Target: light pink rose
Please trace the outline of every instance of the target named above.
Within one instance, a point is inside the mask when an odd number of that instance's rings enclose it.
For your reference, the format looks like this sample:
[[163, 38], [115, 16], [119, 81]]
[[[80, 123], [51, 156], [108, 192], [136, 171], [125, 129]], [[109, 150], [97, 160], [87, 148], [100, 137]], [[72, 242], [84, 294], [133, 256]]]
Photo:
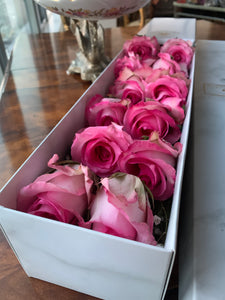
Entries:
[[134, 139], [144, 139], [151, 136], [152, 132], [157, 131], [160, 137], [173, 144], [178, 141], [181, 135], [180, 129], [173, 118], [169, 114], [170, 110], [167, 110], [166, 106], [165, 106], [160, 103], [156, 101], [150, 101], [146, 102], [140, 102], [128, 108], [124, 116], [124, 130], [130, 134]]
[[160, 101], [168, 97], [178, 97], [186, 101], [186, 100], [188, 93], [188, 89], [186, 85], [186, 83], [183, 79], [172, 77], [173, 76], [164, 75], [155, 81], [148, 84], [147, 84], [145, 92], [146, 92], [146, 97], [158, 101]]
[[142, 68], [142, 62], [141, 64], [140, 59], [137, 55], [131, 54], [128, 58], [128, 56], [121, 57], [123, 58], [118, 58], [115, 63], [114, 72], [116, 78], [118, 77], [121, 71], [123, 71], [124, 68], [128, 68], [129, 70], [133, 71], [137, 69]]
[[88, 127], [80, 132], [76, 133], [71, 149], [71, 155], [73, 160], [80, 162], [84, 165], [87, 166], [95, 173], [100, 177], [105, 176], [109, 176], [118, 171], [118, 159], [121, 153], [127, 150], [128, 146], [133, 142], [131, 136], [122, 130], [122, 126], [113, 123], [108, 126], [104, 126]]
[[168, 70], [170, 75], [181, 71], [180, 65], [172, 58], [170, 54], [166, 53], [159, 53], [158, 55], [159, 59], [153, 64], [152, 68], [155, 69], [159, 69]]
[[161, 103], [165, 106], [170, 110], [170, 114], [174, 119], [177, 123], [178, 124], [183, 124], [185, 116], [184, 108], [183, 107], [184, 103], [183, 99], [176, 97], [167, 97], [160, 101], [160, 103]]
[[137, 103], [141, 101], [145, 101], [145, 86], [144, 82], [140, 81], [131, 80], [123, 81], [116, 80], [114, 83], [115, 84], [111, 86], [109, 91], [112, 96], [118, 98], [122, 99], [126, 99], [130, 100], [132, 104], [133, 104]]
[[156, 245], [156, 242], [153, 235], [153, 226], [154, 220], [144, 187], [140, 179], [135, 176], [121, 173], [117, 173], [112, 176], [101, 180], [101, 187], [97, 192], [91, 206], [90, 213], [91, 218], [89, 222], [92, 224], [92, 229], [101, 232], [149, 244]]
[[[105, 126], [109, 125], [113, 122], [117, 124], [122, 125], [123, 123], [123, 118], [127, 108], [129, 101], [128, 100], [124, 100], [113, 98], [103, 98], [97, 103], [92, 101], [92, 98], [89, 102], [86, 107], [86, 117], [87, 125], [92, 126]], [[95, 101], [95, 96], [94, 99]]]
[[123, 46], [124, 54], [128, 56], [133, 55], [138, 55], [140, 58], [142, 62], [144, 62], [150, 66], [152, 63], [157, 57], [157, 55], [160, 49], [160, 46], [156, 37], [152, 37], [152, 38], [145, 36], [135, 36], [130, 40], [126, 41]]
[[177, 157], [181, 150], [182, 146], [178, 141], [173, 148], [171, 144], [159, 139], [158, 134], [153, 133], [149, 140], [135, 140], [129, 147], [126, 152], [122, 153], [118, 162], [119, 166], [121, 172], [132, 174], [139, 177], [146, 185], [152, 193], [155, 200], [159, 200], [163, 201], [169, 198], [173, 195], [176, 175], [176, 171], [175, 169]]
[[58, 155], [55, 154], [49, 161], [48, 166], [56, 170], [52, 173], [48, 173], [40, 176], [32, 183], [22, 188], [19, 192], [17, 206], [18, 210], [39, 216], [67, 223], [77, 224], [75, 225], [85, 226], [83, 217], [91, 200], [91, 188], [93, 183], [90, 172], [87, 167], [78, 164], [64, 165], [57, 165]]
[[159, 52], [163, 52], [168, 53], [173, 57], [176, 62], [180, 64], [182, 70], [186, 72], [189, 70], [190, 66], [194, 53], [194, 49], [192, 46], [192, 42], [183, 40], [183, 39], [174, 38], [169, 40], [164, 43]]

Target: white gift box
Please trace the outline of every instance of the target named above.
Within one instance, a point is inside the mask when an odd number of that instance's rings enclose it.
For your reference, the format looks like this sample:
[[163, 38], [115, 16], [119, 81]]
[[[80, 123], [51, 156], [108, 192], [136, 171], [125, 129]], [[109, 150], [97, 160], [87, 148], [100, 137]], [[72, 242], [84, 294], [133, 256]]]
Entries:
[[[0, 192], [0, 222], [4, 233], [10, 245], [28, 276], [37, 278], [87, 294], [104, 299], [147, 299], [162, 299], [165, 294], [172, 269], [175, 256], [179, 214], [180, 199], [190, 120], [194, 69], [194, 60], [192, 65], [191, 76], [191, 82], [187, 104], [186, 118], [183, 127], [181, 141], [183, 148], [178, 160], [177, 175], [167, 236], [164, 246], [153, 246], [105, 234], [63, 223], [16, 211], [16, 201], [18, 192], [20, 188], [32, 182], [36, 177], [45, 172], [48, 160], [56, 153], [63, 157], [70, 147], [76, 131], [84, 126], [84, 112], [86, 100], [98, 93], [104, 94], [113, 80], [113, 74], [114, 60], [55, 127], [14, 175]], [[178, 37], [194, 41], [195, 37], [195, 19], [155, 18], [139, 32], [151, 36], [155, 35], [163, 43], [167, 38]]]

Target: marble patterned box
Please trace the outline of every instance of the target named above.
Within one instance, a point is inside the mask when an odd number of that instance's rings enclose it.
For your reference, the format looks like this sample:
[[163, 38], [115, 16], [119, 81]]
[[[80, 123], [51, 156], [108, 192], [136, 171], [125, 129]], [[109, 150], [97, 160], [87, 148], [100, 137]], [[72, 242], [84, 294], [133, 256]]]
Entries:
[[[71, 225], [47, 219], [16, 211], [16, 200], [18, 191], [21, 187], [30, 183], [39, 175], [45, 172], [47, 162], [55, 152], [62, 156], [71, 144], [75, 131], [84, 126], [84, 112], [86, 100], [98, 93], [104, 93], [113, 79], [113, 72], [114, 60], [56, 126], [14, 175], [0, 192], [0, 221], [2, 229], [10, 245], [28, 276], [37, 278], [84, 293], [104, 299], [146, 299], [160, 299], [164, 298], [175, 256], [179, 214], [180, 199], [190, 119], [193, 84], [190, 87], [187, 103], [187, 110], [186, 117], [183, 127], [181, 140], [184, 149], [179, 157], [177, 168], [177, 177], [166, 241], [163, 247], [149, 245], [97, 232]], [[172, 37], [178, 37], [195, 41], [195, 19], [155, 18], [139, 32], [151, 36], [156, 35], [160, 42]], [[191, 75], [193, 83], [194, 65], [193, 60]]]

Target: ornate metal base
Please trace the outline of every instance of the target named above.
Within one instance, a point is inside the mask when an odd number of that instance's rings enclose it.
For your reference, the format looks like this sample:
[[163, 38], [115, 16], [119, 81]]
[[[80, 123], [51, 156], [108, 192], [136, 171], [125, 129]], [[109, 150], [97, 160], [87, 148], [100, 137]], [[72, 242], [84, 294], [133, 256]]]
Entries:
[[76, 55], [76, 59], [72, 62], [67, 71], [67, 75], [74, 73], [80, 73], [82, 80], [92, 81], [93, 82], [105, 68], [111, 60], [105, 55], [104, 48], [104, 32], [102, 26], [96, 21], [79, 20], [79, 21], [71, 19], [71, 23], [70, 27], [77, 40], [79, 47], [80, 51]]

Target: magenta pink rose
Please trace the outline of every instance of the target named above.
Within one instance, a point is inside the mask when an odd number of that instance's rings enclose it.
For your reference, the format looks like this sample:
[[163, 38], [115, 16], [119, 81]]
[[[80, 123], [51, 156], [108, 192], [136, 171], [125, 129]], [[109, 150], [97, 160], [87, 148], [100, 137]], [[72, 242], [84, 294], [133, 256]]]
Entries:
[[124, 54], [128, 56], [133, 55], [137, 55], [139, 56], [141, 61], [146, 63], [150, 66], [156, 57], [157, 59], [157, 55], [160, 49], [160, 46], [156, 37], [139, 36], [135, 36], [130, 40], [126, 41], [123, 46]]
[[110, 92], [112, 96], [118, 98], [122, 99], [126, 99], [130, 100], [132, 104], [133, 104], [137, 103], [141, 101], [145, 101], [145, 83], [140, 80], [137, 81], [133, 80], [122, 81], [116, 80], [114, 83], [114, 85], [110, 87]]
[[163, 46], [161, 47], [160, 52], [164, 52], [170, 54], [176, 62], [180, 64], [181, 69], [186, 72], [189, 70], [191, 62], [193, 58], [194, 52], [194, 47], [193, 49], [192, 44], [190, 41], [186, 41], [182, 39], [175, 38], [169, 40], [165, 42]]
[[92, 224], [92, 229], [101, 232], [149, 244], [156, 245], [156, 242], [153, 235], [153, 224], [154, 220], [144, 187], [140, 179], [135, 176], [121, 173], [117, 173], [112, 176], [101, 180], [101, 186], [97, 192], [95, 198], [92, 203], [90, 211], [90, 215], [91, 217], [89, 222]]
[[124, 116], [124, 130], [130, 134], [134, 139], [145, 139], [151, 135], [154, 131], [158, 132], [160, 138], [162, 138], [169, 142], [173, 144], [178, 141], [181, 135], [180, 129], [173, 118], [169, 114], [170, 110], [167, 110], [166, 106], [165, 106], [158, 102], [154, 101], [150, 101], [146, 102], [140, 102], [128, 108]]
[[156, 81], [148, 83], [146, 87], [146, 97], [158, 101], [160, 101], [168, 97], [177, 97], [182, 99], [185, 101], [187, 97], [188, 93], [188, 89], [186, 83], [183, 79], [179, 78], [176, 78], [168, 75], [164, 75], [156, 80]]
[[91, 188], [93, 183], [90, 172], [87, 167], [78, 164], [64, 165], [57, 165], [58, 155], [55, 154], [49, 161], [48, 166], [56, 170], [52, 173], [48, 173], [40, 176], [32, 183], [22, 188], [19, 193], [17, 205], [18, 210], [39, 216], [67, 223], [76, 224], [76, 225], [85, 226], [83, 217], [91, 200]]
[[122, 152], [126, 151], [128, 147], [132, 142], [131, 136], [122, 130], [122, 126], [113, 123], [108, 126], [104, 126], [88, 127], [80, 132], [76, 133], [71, 149], [71, 155], [73, 160], [80, 162], [84, 165], [87, 166], [100, 177], [105, 176], [109, 176], [118, 171], [119, 171], [118, 164], [118, 159]]
[[159, 53], [158, 55], [159, 59], [154, 63], [152, 67], [153, 69], [157, 69], [168, 70], [170, 75], [181, 71], [180, 65], [172, 58], [170, 54], [166, 53]]
[[124, 100], [113, 98], [103, 98], [97, 103], [91, 101], [87, 104], [86, 109], [86, 120], [88, 125], [91, 126], [105, 126], [109, 125], [113, 122], [117, 124], [122, 125], [123, 123], [123, 118], [127, 108], [129, 101], [128, 100]]
[[158, 134], [153, 133], [149, 140], [135, 140], [129, 147], [126, 152], [122, 153], [118, 162], [120, 171], [125, 173], [132, 174], [139, 177], [146, 185], [152, 193], [155, 200], [159, 200], [163, 201], [169, 198], [173, 195], [176, 175], [176, 171], [175, 168], [178, 155], [180, 152], [182, 146], [178, 141], [173, 148], [171, 144], [159, 139]]

